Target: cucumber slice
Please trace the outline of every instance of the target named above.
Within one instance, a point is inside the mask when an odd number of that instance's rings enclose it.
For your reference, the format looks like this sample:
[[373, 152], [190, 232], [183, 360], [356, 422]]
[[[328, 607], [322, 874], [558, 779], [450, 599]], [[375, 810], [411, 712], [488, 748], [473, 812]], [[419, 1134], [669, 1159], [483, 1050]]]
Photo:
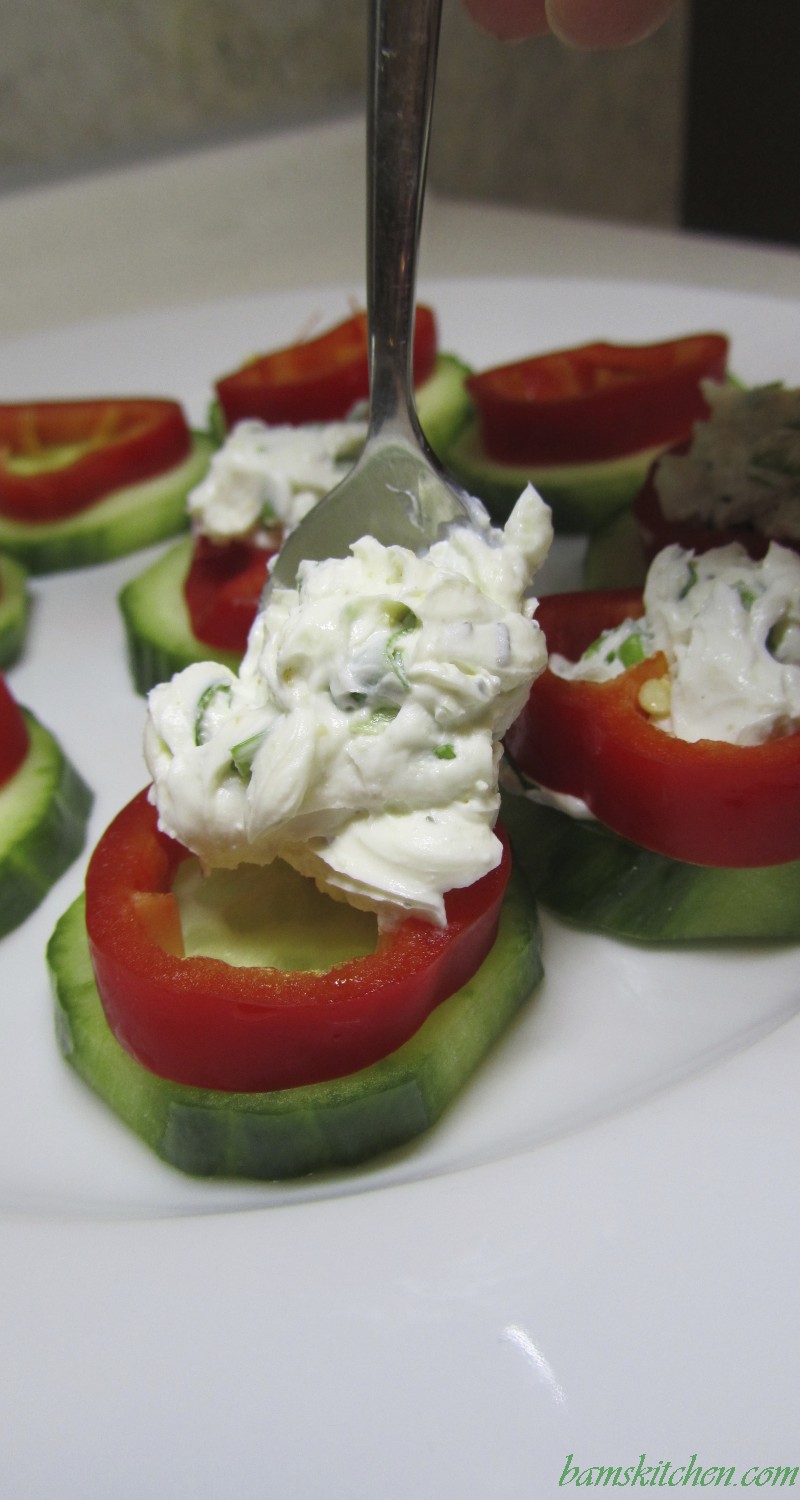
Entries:
[[[439, 353], [432, 374], [415, 391], [415, 400], [420, 423], [431, 446], [440, 457], [444, 451], [454, 440], [469, 417], [472, 407], [465, 388], [465, 379], [472, 371], [455, 354]], [[216, 444], [220, 447], [228, 434], [219, 401], [215, 398], [210, 403], [207, 419], [208, 429]]]
[[541, 903], [568, 921], [616, 937], [646, 943], [696, 942], [724, 939], [791, 941], [800, 940], [800, 861], [757, 869], [719, 869], [688, 864], [655, 854], [621, 838], [596, 821], [576, 819], [517, 794], [503, 793], [501, 816], [510, 836], [514, 852]]
[[15, 661], [21, 650], [26, 632], [30, 605], [26, 570], [12, 558], [0, 554], [0, 668], [4, 668]]
[[497, 462], [487, 457], [482, 447], [477, 419], [472, 417], [441, 456], [449, 469], [471, 493], [482, 499], [497, 521], [504, 521], [529, 481], [552, 508], [554, 529], [559, 533], [593, 532], [630, 504], [642, 485], [652, 461], [663, 450], [659, 446], [618, 458], [581, 464], [526, 468]]
[[644, 585], [648, 568], [639, 530], [631, 511], [626, 510], [614, 517], [603, 527], [589, 536], [583, 564], [583, 579], [586, 589], [636, 588]]
[[192, 555], [192, 538], [186, 536], [140, 575], [124, 586], [118, 597], [125, 628], [129, 665], [136, 691], [144, 695], [157, 683], [168, 680], [174, 673], [197, 661], [216, 660], [236, 670], [241, 659], [239, 654], [212, 647], [194, 636], [183, 592], [183, 586]]
[[86, 827], [93, 800], [92, 793], [66, 757], [55, 737], [24, 709], [30, 737], [29, 752], [19, 769], [0, 790], [0, 936], [18, 926], [39, 904], [47, 892], [81, 852], [85, 841]]
[[57, 1038], [61, 1051], [79, 1075], [160, 1158], [187, 1173], [202, 1177], [223, 1176], [265, 1180], [288, 1178], [326, 1169], [352, 1166], [403, 1144], [433, 1125], [525, 1002], [542, 976], [538, 919], [525, 882], [514, 872], [508, 888], [496, 943], [476, 975], [458, 992], [439, 1005], [410, 1040], [379, 1063], [332, 1082], [266, 1093], [228, 1093], [173, 1084], [148, 1072], [119, 1045], [108, 1028], [94, 982], [87, 946], [83, 897], [74, 903], [59, 921], [46, 953], [55, 991]]
[[432, 375], [415, 391], [415, 403], [421, 427], [432, 449], [442, 461], [470, 417], [472, 405], [465, 387], [465, 381], [470, 372], [470, 368], [453, 354], [439, 354]]
[[155, 478], [119, 490], [74, 516], [55, 522], [28, 524], [0, 516], [0, 547], [35, 574], [42, 574], [94, 565], [128, 554], [174, 535], [185, 529], [188, 523], [185, 504], [187, 494], [205, 474], [214, 446], [209, 434], [196, 432], [192, 434], [192, 449], [186, 460]]

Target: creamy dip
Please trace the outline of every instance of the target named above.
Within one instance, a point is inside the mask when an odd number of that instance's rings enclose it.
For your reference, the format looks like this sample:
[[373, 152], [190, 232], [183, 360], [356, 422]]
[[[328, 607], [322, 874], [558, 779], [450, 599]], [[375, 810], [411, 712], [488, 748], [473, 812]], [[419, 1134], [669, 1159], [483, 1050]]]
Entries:
[[268, 425], [256, 419], [239, 422], [214, 456], [207, 474], [188, 496], [187, 505], [193, 531], [221, 543], [242, 539], [270, 549], [279, 546], [282, 540], [303, 518], [346, 474], [360, 451], [366, 435], [366, 422], [349, 420], [332, 424]]
[[530, 486], [517, 503], [504, 529], [456, 527], [420, 555], [364, 536], [346, 558], [301, 564], [296, 588], [276, 588], [254, 624], [238, 675], [215, 663], [194, 664], [149, 694], [145, 750], [160, 826], [195, 852], [207, 868], [283, 859], [333, 895], [375, 912], [385, 927], [411, 913], [443, 926], [445, 891], [471, 884], [498, 864], [502, 850], [493, 829], [499, 806], [498, 775], [502, 735], [519, 713], [547, 655], [529, 588], [553, 538], [549, 509]]
[[668, 681], [661, 684], [663, 691], [641, 700], [659, 727], [687, 741], [710, 739], [745, 745], [758, 743], [800, 729], [800, 555], [773, 542], [763, 560], [754, 562], [737, 543], [698, 556], [675, 545], [665, 549], [652, 561], [644, 591], [645, 617], [628, 621], [601, 636], [576, 664], [553, 654], [549, 668], [564, 678], [603, 682], [659, 650], [668, 658]]

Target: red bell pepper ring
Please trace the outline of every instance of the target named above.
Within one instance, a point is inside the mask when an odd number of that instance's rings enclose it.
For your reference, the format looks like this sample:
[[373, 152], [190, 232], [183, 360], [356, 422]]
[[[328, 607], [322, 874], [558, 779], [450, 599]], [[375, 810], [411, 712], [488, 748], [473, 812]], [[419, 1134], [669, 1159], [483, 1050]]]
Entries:
[[[517, 767], [544, 788], [583, 799], [595, 817], [619, 835], [657, 853], [694, 864], [735, 868], [776, 865], [800, 858], [800, 732], [751, 747], [710, 740], [686, 742], [657, 728], [638, 704], [642, 683], [665, 675], [667, 660], [660, 652], [605, 683], [565, 680], [548, 669], [534, 682], [527, 705], [505, 738], [507, 749]], [[555, 595], [542, 599], [537, 614], [550, 650], [574, 660], [604, 630], [642, 613], [642, 595], [635, 590]]]
[[57, 521], [75, 515], [119, 489], [155, 477], [182, 462], [191, 451], [191, 434], [180, 404], [170, 400], [143, 398], [123, 398], [106, 400], [49, 401], [0, 405], [0, 515], [28, 523]]
[[29, 734], [24, 714], [8, 688], [4, 677], [0, 676], [0, 787], [4, 785], [17, 771], [27, 755], [29, 746]]
[[267, 577], [269, 560], [275, 552], [244, 541], [217, 544], [202, 536], [196, 536], [183, 590], [193, 633], [197, 639], [214, 648], [243, 653]]
[[501, 462], [526, 465], [575, 464], [612, 458], [676, 442], [709, 410], [699, 386], [702, 379], [724, 380], [729, 346], [727, 338], [719, 333], [701, 333], [654, 344], [629, 346], [603, 342], [557, 351], [495, 368], [468, 377], [465, 385], [476, 408], [483, 446], [489, 457]]
[[325, 973], [281, 971], [273, 968], [236, 967], [206, 956], [183, 956], [178, 909], [171, 889], [175, 872], [188, 851], [158, 830], [156, 813], [144, 791], [123, 809], [102, 837], [89, 864], [86, 882], [86, 926], [97, 987], [110, 1027], [123, 1047], [152, 1072], [177, 1082], [227, 1091], [260, 1091], [287, 1088], [343, 1076], [385, 1057], [409, 1038], [438, 1004], [461, 987], [477, 969], [494, 943], [511, 862], [506, 842], [500, 866], [472, 886], [446, 896], [447, 927], [443, 929], [410, 918], [382, 937], [374, 954], [353, 959]]
[[[257, 418], [269, 424], [297, 424], [342, 420], [357, 402], [367, 399], [369, 392], [367, 316], [361, 311], [321, 335], [258, 357], [216, 382], [215, 389], [228, 429], [244, 418]], [[420, 304], [416, 310], [413, 353], [414, 384], [419, 385], [432, 374], [437, 354], [437, 328], [432, 309]]]
[[[721, 528], [702, 523], [693, 523], [689, 520], [671, 520], [664, 516], [656, 484], [657, 460], [651, 466], [643, 486], [633, 502], [632, 511], [641, 539], [645, 558], [649, 562], [668, 545], [677, 544], [686, 550], [701, 553], [736, 542], [742, 545], [750, 556], [757, 561], [764, 557], [772, 540], [798, 551], [800, 546], [796, 537], [768, 537], [746, 525], [737, 525]], [[679, 454], [687, 451], [688, 441], [671, 448], [668, 452]]]

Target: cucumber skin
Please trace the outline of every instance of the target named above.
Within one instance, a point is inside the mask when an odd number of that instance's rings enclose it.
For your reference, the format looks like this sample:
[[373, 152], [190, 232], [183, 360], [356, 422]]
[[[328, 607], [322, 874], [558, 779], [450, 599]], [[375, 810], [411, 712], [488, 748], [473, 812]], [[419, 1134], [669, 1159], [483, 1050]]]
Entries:
[[194, 635], [183, 592], [183, 586], [191, 560], [193, 541], [188, 535], [166, 552], [141, 574], [125, 585], [117, 597], [124, 624], [129, 668], [137, 692], [144, 695], [156, 684], [170, 679], [174, 673], [197, 661], [218, 661], [236, 671], [241, 660], [240, 654], [216, 648], [200, 640]]
[[756, 869], [720, 869], [688, 864], [648, 851], [621, 838], [597, 821], [575, 819], [517, 793], [503, 792], [501, 814], [515, 855], [541, 904], [569, 922], [614, 937], [644, 943], [671, 943], [728, 940], [800, 941], [800, 861]]
[[431, 448], [442, 461], [463, 430], [472, 413], [472, 404], [465, 387], [466, 378], [471, 372], [471, 368], [453, 354], [439, 354], [432, 375], [415, 391], [415, 403], [420, 424]]
[[657, 447], [615, 459], [581, 464], [522, 467], [489, 459], [482, 450], [477, 420], [473, 415], [440, 456], [448, 469], [471, 493], [483, 500], [496, 521], [504, 522], [526, 485], [530, 482], [552, 509], [554, 530], [562, 534], [593, 532], [631, 504], [642, 485], [652, 461], [663, 450]]
[[86, 939], [84, 897], [78, 898], [58, 922], [46, 954], [55, 996], [57, 1041], [65, 1058], [80, 1076], [162, 1160], [188, 1174], [200, 1177], [229, 1177], [268, 1181], [297, 1177], [324, 1170], [351, 1167], [402, 1145], [433, 1125], [543, 977], [538, 920], [526, 883], [513, 872], [504, 903], [497, 942], [478, 972], [459, 992], [440, 1004], [414, 1036], [393, 1054], [361, 1071], [331, 1082], [266, 1093], [227, 1093], [171, 1083], [147, 1071], [122, 1048], [108, 1028], [93, 978]]
[[24, 644], [30, 608], [30, 599], [27, 587], [27, 573], [20, 563], [11, 557], [0, 554], [0, 669], [4, 669], [16, 661]]
[[647, 576], [648, 565], [637, 524], [631, 511], [624, 511], [613, 518], [589, 537], [583, 565], [583, 584], [588, 589], [607, 589], [643, 587]]
[[31, 742], [26, 760], [0, 791], [0, 936], [22, 924], [83, 849], [93, 794], [54, 738], [28, 711], [24, 710]]
[[[432, 374], [415, 390], [415, 402], [420, 423], [431, 447], [441, 457], [462, 430], [472, 411], [472, 404], [465, 388], [465, 380], [472, 371], [458, 356], [450, 353], [438, 353]], [[228, 432], [219, 402], [215, 397], [210, 403], [207, 418], [208, 429], [216, 444], [222, 446], [227, 436]]]
[[44, 574], [96, 565], [124, 556], [173, 536], [187, 528], [186, 496], [205, 475], [215, 445], [208, 433], [192, 432], [192, 451], [185, 461], [163, 475], [117, 491], [72, 517], [53, 523], [25, 524], [0, 515], [0, 548], [18, 561], [33, 574]]

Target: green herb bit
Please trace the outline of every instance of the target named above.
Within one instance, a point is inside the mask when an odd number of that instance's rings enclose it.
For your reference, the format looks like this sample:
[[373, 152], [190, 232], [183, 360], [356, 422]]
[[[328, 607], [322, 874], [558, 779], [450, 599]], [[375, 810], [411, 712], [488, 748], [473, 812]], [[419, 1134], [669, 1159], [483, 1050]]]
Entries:
[[456, 752], [454, 747], [450, 742], [436, 746], [434, 749], [434, 755], [441, 760], [452, 760], [456, 758]]
[[361, 735], [375, 735], [381, 733], [396, 717], [399, 711], [398, 707], [394, 705], [386, 705], [372, 711], [366, 719], [355, 723], [351, 727], [351, 733]]
[[800, 478], [800, 466], [797, 462], [792, 460], [784, 449], [765, 449], [751, 455], [750, 464], [755, 468], [761, 468], [790, 479]]
[[800, 619], [789, 614], [785, 614], [771, 626], [766, 638], [766, 648], [773, 657], [783, 663], [795, 664], [797, 660], [798, 646], [800, 639]]
[[217, 695], [223, 695], [229, 704], [231, 700], [232, 692], [230, 684], [221, 682], [216, 682], [209, 685], [200, 696], [197, 702], [194, 735], [195, 745], [200, 746], [206, 742], [209, 736], [206, 720], [209, 709]]
[[603, 647], [610, 633], [609, 631], [605, 631], [587, 647], [582, 654], [582, 659], [591, 657], [598, 654]]
[[255, 756], [266, 738], [266, 731], [261, 731], [247, 738], [233, 746], [230, 753], [232, 764], [242, 780], [249, 781], [252, 775], [252, 767]]
[[641, 634], [635, 631], [621, 643], [618, 654], [621, 662], [627, 669], [646, 659], [646, 654]]
[[397, 606], [396, 623], [396, 628], [387, 641], [386, 652], [386, 659], [390, 669], [400, 682], [404, 689], [408, 689], [409, 685], [402, 654], [398, 643], [402, 638], [419, 626], [420, 621], [413, 611], [404, 606]]
[[697, 567], [694, 559], [691, 559], [687, 566], [687, 580], [678, 595], [679, 600], [683, 600], [697, 583], [698, 579]]

